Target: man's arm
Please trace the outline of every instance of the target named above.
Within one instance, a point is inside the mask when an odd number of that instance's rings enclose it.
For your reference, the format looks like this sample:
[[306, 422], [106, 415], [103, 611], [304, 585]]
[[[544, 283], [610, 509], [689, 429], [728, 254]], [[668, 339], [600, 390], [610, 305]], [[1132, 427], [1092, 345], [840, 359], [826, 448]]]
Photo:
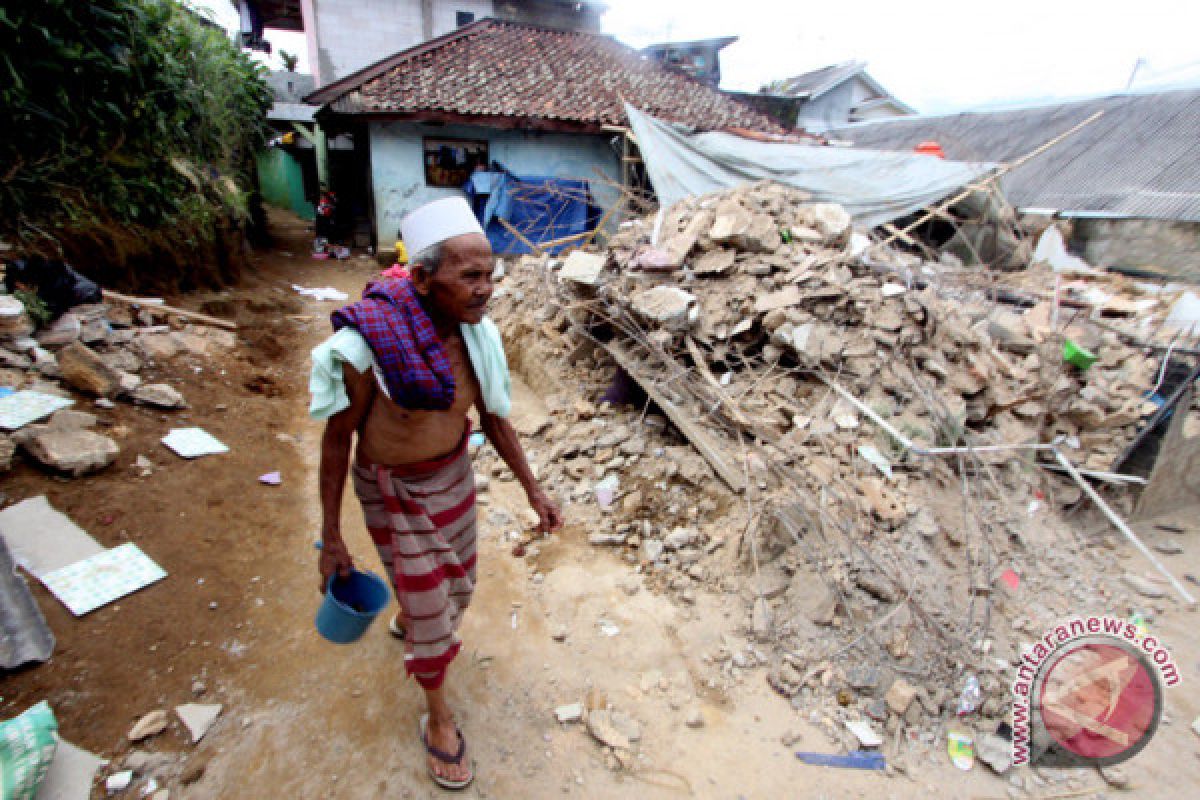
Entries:
[[340, 515], [344, 490], [355, 431], [359, 430], [370, 408], [375, 389], [371, 372], [360, 373], [348, 364], [343, 364], [343, 376], [350, 403], [349, 407], [328, 419], [322, 438], [319, 471], [319, 491], [323, 518], [321, 530], [321, 553], [318, 566], [321, 576], [321, 588], [323, 592], [330, 576], [335, 573], [344, 578], [353, 566], [353, 562], [345, 546], [340, 529]]
[[548, 532], [560, 528], [562, 524], [562, 515], [560, 510], [539, 485], [528, 464], [516, 431], [506, 419], [487, 412], [480, 402], [477, 406], [480, 417], [482, 430], [525, 490], [531, 508], [539, 515], [539, 531]]

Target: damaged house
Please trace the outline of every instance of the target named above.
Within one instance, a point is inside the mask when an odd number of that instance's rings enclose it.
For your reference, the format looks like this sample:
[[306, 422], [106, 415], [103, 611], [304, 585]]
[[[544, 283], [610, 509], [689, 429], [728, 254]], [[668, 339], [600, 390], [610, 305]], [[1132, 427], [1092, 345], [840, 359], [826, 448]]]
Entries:
[[610, 37], [485, 18], [396, 54], [318, 89], [305, 100], [322, 107], [316, 116], [327, 136], [349, 132], [362, 155], [363, 184], [369, 187], [368, 209], [376, 245], [384, 251], [395, 241], [401, 218], [410, 210], [443, 195], [458, 193], [471, 180], [477, 202], [485, 204], [495, 182], [474, 179], [477, 174], [539, 176], [587, 183], [588, 201], [602, 217], [618, 202], [628, 150], [623, 138], [626, 124], [625, 102], [665, 119], [703, 130], [746, 129], [776, 133], [783, 129], [764, 115], [681, 72], [648, 59]]
[[1157, 269], [1176, 277], [1200, 280], [1200, 148], [1196, 145], [1200, 123], [1200, 89], [1120, 95], [1017, 110], [963, 113], [936, 117], [914, 117], [843, 127], [829, 134], [863, 149], [912, 151], [922, 142], [938, 142], [948, 159], [1009, 163], [1085, 121], [1092, 121], [1033, 160], [1012, 170], [1002, 178], [1003, 192], [1029, 223], [1031, 216], [1068, 220], [1068, 246], [1094, 266]]

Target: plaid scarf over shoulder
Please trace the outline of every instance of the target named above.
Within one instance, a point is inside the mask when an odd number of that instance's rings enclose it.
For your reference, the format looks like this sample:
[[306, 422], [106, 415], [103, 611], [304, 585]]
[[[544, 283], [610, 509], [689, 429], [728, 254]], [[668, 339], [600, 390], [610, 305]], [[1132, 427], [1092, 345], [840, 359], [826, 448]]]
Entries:
[[452, 365], [431, 320], [419, 303], [414, 286], [410, 279], [384, 279], [368, 284], [364, 290], [362, 300], [339, 309], [330, 316], [334, 331], [349, 327], [356, 329], [367, 341], [382, 372], [391, 399], [401, 407], [412, 410], [446, 410], [453, 404], [456, 386]]

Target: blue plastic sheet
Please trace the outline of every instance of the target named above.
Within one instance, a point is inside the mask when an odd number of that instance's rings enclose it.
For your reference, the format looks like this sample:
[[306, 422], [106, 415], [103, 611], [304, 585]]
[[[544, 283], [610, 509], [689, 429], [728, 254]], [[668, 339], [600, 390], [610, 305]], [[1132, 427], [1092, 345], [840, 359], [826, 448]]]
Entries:
[[[597, 223], [601, 215], [595, 203], [587, 181], [556, 178], [547, 176], [518, 176], [506, 171], [483, 174], [496, 177], [483, 181], [474, 179], [465, 185], [464, 189], [477, 213], [494, 252], [498, 254], [527, 254], [531, 250], [499, 221], [504, 220], [530, 241], [537, 244], [590, 231]], [[479, 210], [480, 190], [484, 184], [490, 184], [491, 191], [483, 208]], [[554, 254], [571, 245], [567, 244], [545, 249]]]

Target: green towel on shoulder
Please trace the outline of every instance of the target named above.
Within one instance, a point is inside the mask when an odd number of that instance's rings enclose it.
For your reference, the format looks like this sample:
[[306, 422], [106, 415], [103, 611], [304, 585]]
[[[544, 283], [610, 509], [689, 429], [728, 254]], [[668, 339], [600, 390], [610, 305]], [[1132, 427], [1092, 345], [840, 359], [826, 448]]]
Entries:
[[[312, 350], [312, 366], [309, 386], [311, 397], [309, 415], [316, 419], [327, 419], [347, 408], [350, 404], [343, 377], [343, 364], [348, 363], [361, 373], [370, 368], [378, 372], [376, 361], [365, 339], [353, 328], [342, 328]], [[511, 380], [500, 334], [492, 320], [486, 317], [477, 325], [462, 324], [460, 330], [488, 412], [506, 419], [511, 411]], [[376, 381], [381, 390], [387, 395], [386, 383], [380, 379]]]

